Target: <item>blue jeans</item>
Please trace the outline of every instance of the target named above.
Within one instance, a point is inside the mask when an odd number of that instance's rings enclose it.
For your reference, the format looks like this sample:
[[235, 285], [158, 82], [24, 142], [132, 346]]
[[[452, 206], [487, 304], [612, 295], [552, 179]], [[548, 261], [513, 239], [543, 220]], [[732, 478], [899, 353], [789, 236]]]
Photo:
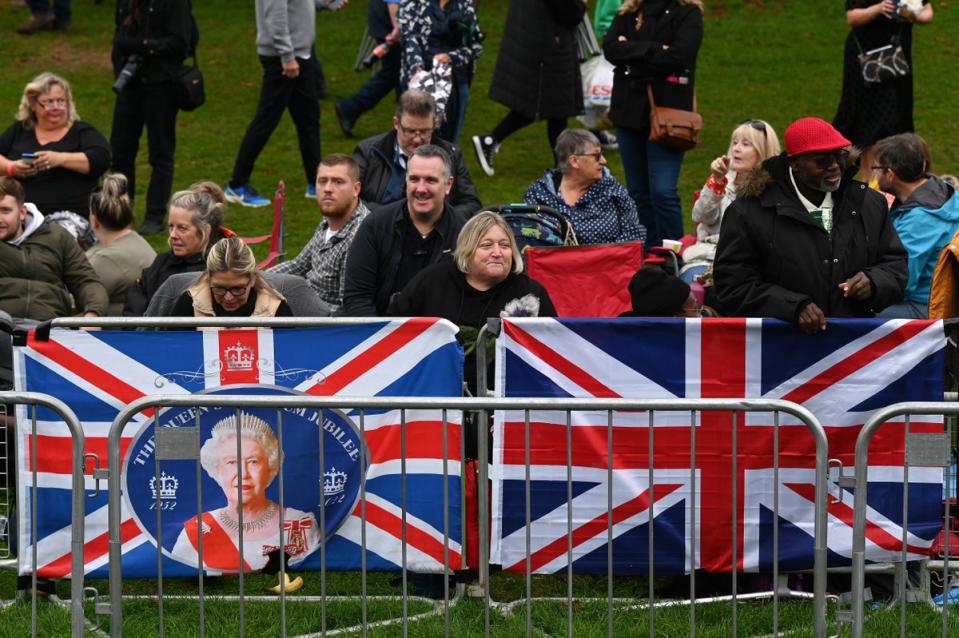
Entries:
[[879, 318], [923, 319], [928, 319], [928, 307], [906, 298], [903, 302], [896, 304], [887, 307], [876, 315]]
[[449, 106], [453, 107], [452, 111], [448, 108], [444, 122], [439, 128], [437, 133], [440, 138], [453, 144], [458, 144], [458, 139], [465, 121], [467, 103], [469, 96], [470, 88], [468, 83], [464, 81], [457, 81], [454, 77], [454, 83], [452, 90], [455, 94], [455, 98], [450, 100]]
[[627, 189], [637, 205], [639, 220], [647, 229], [647, 246], [652, 247], [661, 245], [663, 239], [679, 239], [683, 234], [683, 219], [677, 187], [679, 175], [685, 152], [649, 142], [647, 134], [635, 129], [617, 128], [616, 132], [621, 157], [624, 165]]
[[40, 0], [27, 0], [27, 4], [32, 15], [36, 16], [54, 13], [55, 17], [55, 21], [57, 25], [63, 25], [71, 23], [71, 0]]
[[401, 48], [398, 44], [394, 44], [382, 59], [378, 71], [369, 78], [365, 82], [355, 94], [340, 101], [339, 105], [342, 114], [352, 120], [356, 120], [364, 113], [372, 109], [391, 91], [396, 91], [397, 97], [400, 92], [399, 86], [401, 62]]

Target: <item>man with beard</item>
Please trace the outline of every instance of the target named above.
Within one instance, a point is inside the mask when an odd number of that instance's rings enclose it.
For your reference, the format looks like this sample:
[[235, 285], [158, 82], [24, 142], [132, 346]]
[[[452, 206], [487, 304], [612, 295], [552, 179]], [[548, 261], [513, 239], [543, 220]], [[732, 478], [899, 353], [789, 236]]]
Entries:
[[451, 207], [448, 196], [454, 184], [450, 155], [443, 149], [431, 144], [423, 144], [412, 151], [406, 170], [406, 198], [373, 211], [360, 226], [347, 258], [343, 313], [348, 316], [384, 316], [391, 296], [400, 290], [419, 272], [453, 250], [465, 219]]
[[770, 159], [746, 176], [735, 201], [725, 212], [714, 266], [715, 300], [722, 314], [730, 316], [769, 317], [794, 322], [806, 333], [813, 334], [826, 329], [826, 317], [869, 317], [902, 299], [908, 271], [906, 253], [890, 221], [884, 197], [851, 177], [856, 168], [850, 170], [849, 141], [824, 120], [809, 117], [797, 120], [785, 130], [786, 153]]
[[362, 221], [370, 212], [359, 198], [361, 187], [358, 164], [351, 157], [343, 154], [330, 154], [323, 158], [318, 167], [316, 183], [316, 199], [323, 217], [313, 236], [297, 257], [273, 267], [270, 272], [294, 274], [305, 278], [323, 301], [335, 312], [342, 305], [347, 252]]
[[896, 197], [890, 213], [893, 224], [909, 256], [909, 275], [903, 302], [887, 307], [879, 316], [891, 318], [926, 319], [934, 270], [942, 249], [948, 245], [959, 228], [959, 195], [953, 187], [929, 171], [926, 142], [920, 136], [913, 133], [903, 133], [880, 140], [873, 148], [875, 164], [869, 167], [881, 190]]

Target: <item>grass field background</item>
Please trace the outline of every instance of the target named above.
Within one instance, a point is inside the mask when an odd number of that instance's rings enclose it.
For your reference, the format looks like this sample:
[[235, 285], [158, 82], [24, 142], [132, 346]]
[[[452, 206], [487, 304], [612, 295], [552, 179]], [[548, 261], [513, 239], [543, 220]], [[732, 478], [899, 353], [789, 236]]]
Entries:
[[[692, 192], [704, 182], [711, 159], [725, 151], [732, 126], [744, 119], [759, 117], [770, 121], [780, 134], [791, 120], [808, 115], [833, 118], [841, 90], [842, 52], [847, 31], [841, 0], [706, 0], [705, 38], [698, 60], [698, 98], [706, 125], [701, 146], [687, 154], [679, 184], [687, 221]], [[224, 184], [229, 177], [240, 139], [255, 109], [262, 71], [254, 48], [255, 28], [252, 1], [194, 0], [194, 10], [201, 32], [199, 59], [206, 78], [208, 103], [193, 113], [179, 114], [175, 189], [205, 178]], [[13, 33], [14, 26], [27, 17], [27, 11], [0, 3], [0, 64], [4, 70], [0, 91], [0, 111], [12, 122], [24, 84], [42, 70], [56, 71], [71, 81], [81, 116], [109, 136], [113, 102], [109, 59], [114, 3], [75, 0], [73, 30], [69, 35], [52, 32], [26, 37]], [[930, 26], [915, 29], [914, 50], [916, 130], [930, 141], [937, 171], [959, 173], [959, 145], [955, 144], [957, 112], [955, 81], [959, 67], [959, 8], [942, 0], [933, 0], [935, 19]], [[327, 75], [330, 94], [322, 103], [322, 152], [351, 152], [357, 140], [344, 139], [336, 124], [331, 101], [354, 92], [368, 76], [352, 69], [366, 17], [366, 2], [355, 0], [338, 13], [323, 12], [318, 16], [317, 49]], [[258, 161], [252, 181], [263, 193], [271, 193], [278, 179], [286, 180], [288, 188], [287, 251], [295, 255], [312, 234], [318, 215], [315, 202], [305, 199], [302, 173], [292, 122], [286, 116]], [[497, 176], [488, 179], [481, 171], [469, 146], [464, 153], [484, 204], [519, 200], [527, 185], [542, 174], [551, 158], [542, 122], [509, 137], [496, 159]], [[505, 17], [508, 0], [477, 0], [480, 23], [487, 35], [484, 53], [478, 62], [463, 137], [490, 130], [507, 111], [487, 98]], [[244, 236], [269, 232], [271, 209], [248, 209], [232, 205], [225, 223]], [[387, 130], [393, 102], [388, 98], [358, 121], [356, 133], [361, 138]], [[138, 218], [142, 216], [147, 173], [145, 138], [138, 168]], [[609, 153], [610, 168], [622, 179], [622, 166], [617, 152]], [[164, 237], [150, 238], [157, 247], [163, 247]]]
[[[701, 146], [686, 155], [680, 186], [687, 218], [691, 194], [707, 176], [709, 162], [726, 148], [731, 127], [743, 119], [757, 117], [769, 120], [781, 135], [787, 123], [806, 114], [832, 119], [840, 95], [843, 43], [847, 33], [841, 0], [706, 0], [706, 37], [699, 57], [698, 98], [706, 125]], [[255, 30], [252, 1], [194, 0], [194, 9], [202, 34], [199, 59], [207, 81], [208, 104], [195, 112], [179, 115], [175, 189], [202, 179], [227, 182], [241, 136], [254, 111], [261, 73], [254, 45]], [[74, 0], [74, 31], [22, 37], [12, 31], [28, 14], [0, 0], [0, 67], [0, 112], [12, 123], [24, 84], [41, 71], [52, 70], [70, 79], [81, 116], [109, 136], [113, 102], [109, 56], [113, 25], [113, 2]], [[933, 0], [936, 16], [932, 25], [914, 30], [916, 129], [930, 141], [937, 171], [959, 173], [959, 148], [956, 143], [959, 7], [940, 0]], [[317, 49], [326, 71], [330, 94], [322, 103], [322, 147], [324, 152], [351, 152], [357, 140], [344, 139], [333, 117], [332, 100], [353, 93], [368, 76], [351, 70], [367, 13], [365, 2], [355, 1], [338, 13], [323, 12], [318, 19]], [[287, 250], [294, 255], [311, 235], [317, 221], [316, 203], [303, 197], [302, 172], [292, 124], [286, 117], [258, 161], [252, 182], [266, 194], [280, 178], [288, 183]], [[497, 176], [489, 178], [482, 174], [469, 148], [465, 154], [483, 203], [515, 202], [551, 161], [541, 122], [512, 136], [496, 159]], [[508, 0], [477, 0], [480, 22], [487, 35], [485, 52], [478, 62], [463, 138], [490, 130], [507, 111], [487, 98]], [[225, 223], [245, 236], [269, 232], [271, 209], [248, 209], [231, 205]], [[606, 635], [605, 606], [582, 603], [574, 608], [574, 633], [578, 637]], [[482, 604], [469, 599], [451, 609], [452, 636], [476, 635], [482, 625]], [[131, 601], [127, 611], [127, 636], [156, 636], [156, 605]], [[237, 636], [237, 606], [212, 602], [207, 615], [207, 636]], [[566, 635], [566, 608], [542, 602], [533, 608], [534, 626], [545, 635]], [[29, 635], [30, 605], [18, 604], [0, 611], [0, 638]], [[167, 608], [169, 636], [197, 635], [196, 606], [178, 603]], [[941, 618], [933, 609], [917, 604], [910, 609], [909, 636], [938, 636]], [[249, 635], [278, 636], [276, 605], [248, 607]], [[748, 603], [740, 611], [744, 636], [771, 632], [771, 607]], [[699, 635], [724, 636], [730, 633], [728, 605], [701, 609]], [[657, 636], [688, 636], [688, 610], [657, 611]], [[801, 604], [783, 604], [782, 623], [799, 635], [812, 635], [811, 607]], [[355, 127], [358, 138], [386, 131], [393, 106], [389, 97]], [[318, 605], [289, 605], [290, 632], [318, 631]], [[63, 636], [69, 632], [68, 616], [53, 605], [41, 605], [41, 636]], [[618, 610], [615, 622], [616, 635], [646, 635], [646, 612]], [[526, 631], [523, 607], [508, 618], [492, 614], [494, 636], [516, 636]], [[875, 636], [893, 635], [899, 627], [895, 610], [872, 612], [866, 632]], [[522, 580], [503, 574], [494, 578], [494, 599], [505, 601], [523, 598]], [[327, 621], [330, 628], [358, 623], [358, 604], [336, 603], [329, 607]], [[536, 579], [535, 591], [549, 596], [565, 593], [564, 579]], [[358, 594], [357, 577], [331, 577], [331, 593]], [[411, 625], [411, 636], [432, 636], [442, 633], [442, 618]], [[147, 174], [145, 139], [138, 171], [141, 218]], [[585, 594], [605, 595], [605, 585], [578, 578], [575, 589]], [[371, 593], [397, 594], [387, 578], [371, 578]], [[642, 581], [617, 582], [617, 596], [644, 591]], [[398, 615], [396, 604], [376, 604], [370, 619]], [[0, 598], [9, 598], [14, 588], [11, 573], [0, 573]], [[196, 590], [193, 582], [168, 583], [168, 591], [185, 594]], [[319, 575], [309, 575], [304, 594], [319, 595]], [[131, 592], [146, 593], [156, 589], [153, 582], [128, 583]], [[617, 152], [609, 153], [610, 168], [622, 179], [622, 168]], [[227, 579], [213, 593], [235, 593], [235, 580]], [[266, 579], [250, 578], [250, 593], [259, 593]], [[951, 615], [950, 635], [959, 636], [958, 614]], [[396, 628], [371, 635], [396, 635]], [[161, 249], [163, 236], [150, 238]], [[92, 583], [105, 593], [106, 582]]]

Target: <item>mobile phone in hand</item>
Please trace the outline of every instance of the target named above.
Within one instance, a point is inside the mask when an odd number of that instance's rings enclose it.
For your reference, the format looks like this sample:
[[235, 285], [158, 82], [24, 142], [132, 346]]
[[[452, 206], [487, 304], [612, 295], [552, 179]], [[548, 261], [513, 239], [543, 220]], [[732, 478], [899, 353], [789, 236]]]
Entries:
[[28, 165], [32, 167], [36, 159], [36, 154], [33, 152], [25, 152], [21, 154], [21, 159]]

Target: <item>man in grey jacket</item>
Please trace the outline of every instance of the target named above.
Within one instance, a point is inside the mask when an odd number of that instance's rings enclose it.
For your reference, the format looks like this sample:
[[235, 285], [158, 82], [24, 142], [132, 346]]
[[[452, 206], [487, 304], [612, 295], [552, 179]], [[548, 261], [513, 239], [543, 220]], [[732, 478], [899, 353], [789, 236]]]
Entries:
[[246, 131], [235, 162], [231, 179], [225, 190], [228, 201], [248, 206], [267, 206], [271, 200], [260, 195], [249, 181], [257, 158], [277, 126], [284, 111], [288, 109], [295, 125], [302, 160], [307, 196], [312, 197], [317, 165], [320, 161], [319, 108], [316, 84], [316, 66], [310, 59], [315, 38], [315, 15], [318, 8], [338, 9], [345, 0], [256, 0], [257, 50], [263, 69], [263, 77], [257, 110]]

